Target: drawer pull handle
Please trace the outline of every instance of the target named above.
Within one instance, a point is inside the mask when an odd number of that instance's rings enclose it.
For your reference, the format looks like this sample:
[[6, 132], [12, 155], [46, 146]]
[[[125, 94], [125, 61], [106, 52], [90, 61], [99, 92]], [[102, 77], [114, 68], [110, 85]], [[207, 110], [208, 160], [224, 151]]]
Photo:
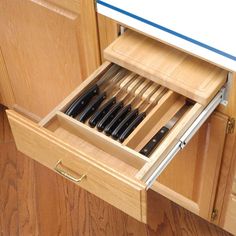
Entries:
[[82, 176], [78, 178], [73, 176], [65, 171], [65, 170], [59, 167], [61, 164], [62, 166], [62, 160], [58, 160], [58, 161], [55, 166], [54, 169], [56, 171], [60, 174], [68, 179], [73, 181], [74, 182], [78, 183], [82, 181], [82, 180], [86, 178], [86, 174], [80, 175]]

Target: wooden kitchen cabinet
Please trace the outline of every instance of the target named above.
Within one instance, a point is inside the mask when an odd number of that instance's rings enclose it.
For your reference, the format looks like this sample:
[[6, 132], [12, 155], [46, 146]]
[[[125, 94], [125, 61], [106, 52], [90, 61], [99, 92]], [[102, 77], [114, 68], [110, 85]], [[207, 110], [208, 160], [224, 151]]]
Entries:
[[[196, 191], [193, 191], [197, 185], [198, 192], [203, 186], [198, 185], [192, 180], [199, 181], [199, 176], [194, 176], [194, 174], [191, 170], [190, 166], [194, 168], [195, 163], [197, 172], [199, 166], [203, 166], [197, 158], [199, 155], [199, 147], [202, 151], [202, 145], [200, 148], [199, 136], [200, 132], [208, 132], [208, 130], [202, 128], [195, 136], [189, 145], [182, 151], [162, 174], [154, 185], [152, 190], [159, 192], [163, 195], [182, 206], [197, 214], [200, 214], [204, 218], [221, 227], [224, 228], [224, 224], [227, 225], [224, 220], [229, 200], [231, 201], [231, 192], [233, 175], [229, 174], [232, 170], [236, 159], [235, 150], [236, 147], [235, 142], [235, 128], [229, 129], [231, 122], [236, 118], [236, 108], [235, 104], [236, 100], [236, 74], [233, 72], [233, 78], [229, 92], [228, 102], [227, 106], [220, 105], [217, 109], [221, 114], [224, 114], [224, 119], [221, 118], [218, 122], [225, 125], [225, 121], [228, 124], [222, 130], [226, 137], [222, 144], [224, 149], [222, 156], [218, 158], [219, 163], [217, 165], [219, 169], [219, 173], [215, 172], [216, 176], [212, 177], [214, 179], [206, 178], [211, 181], [204, 181], [210, 183], [212, 187], [212, 192], [208, 191], [208, 201], [204, 195], [197, 195], [204, 201], [195, 200], [192, 199]], [[109, 27], [114, 29], [109, 29], [108, 32], [114, 32], [117, 27], [112, 21], [110, 24], [106, 23]], [[197, 162], [190, 163], [185, 161], [190, 157]], [[101, 20], [99, 28], [105, 27], [103, 22]], [[189, 170], [188, 175], [180, 174], [179, 173], [185, 173], [186, 170]], [[208, 168], [205, 168], [205, 175], [208, 175]], [[203, 207], [204, 202], [208, 202], [207, 207]], [[109, 36], [115, 38], [113, 33]], [[231, 227], [231, 233], [235, 229]], [[210, 198], [210, 192], [213, 194]], [[216, 125], [217, 128], [221, 126]], [[213, 145], [215, 147], [214, 142]]]
[[[2, 2], [5, 11], [0, 17], [0, 30], [8, 33], [4, 36], [0, 36], [0, 40], [4, 69], [0, 71], [5, 74], [6, 79], [1, 88], [9, 87], [11, 96], [4, 88], [1, 92], [3, 101], [18, 112], [27, 114], [35, 118], [41, 118], [55, 106], [91, 73], [100, 63], [97, 28], [93, 1], [82, 1], [77, 5], [75, 1], [71, 2], [47, 1], [23, 1], [9, 2]], [[72, 144], [65, 141], [61, 142], [45, 129], [49, 128], [50, 132], [58, 127], [62, 130], [67, 127], [75, 133], [73, 121], [67, 120], [64, 127], [59, 127], [63, 118], [51, 126], [42, 122], [38, 125], [26, 119], [15, 112], [10, 111], [10, 120], [19, 149], [51, 169], [55, 168], [57, 157], [73, 155], [66, 160], [66, 165], [78, 174], [87, 169], [92, 180], [88, 185], [82, 183], [78, 185], [91, 192], [143, 222], [147, 222], [146, 215], [146, 204], [145, 185], [131, 176], [123, 176], [115, 170], [103, 166], [95, 167], [87, 163], [87, 156], [76, 151]], [[179, 153], [151, 188], [180, 205], [206, 219], [210, 220], [214, 204], [225, 137], [228, 117], [215, 112], [205, 123], [200, 130], [181, 153]], [[39, 143], [44, 147], [52, 148], [56, 142], [55, 152], [45, 148], [42, 152], [35, 149]], [[141, 158], [141, 162], [132, 166], [133, 172], [148, 160]], [[101, 42], [101, 35], [105, 33], [100, 30], [100, 41], [102, 49], [110, 39]], [[108, 196], [109, 191], [116, 191], [116, 196]], [[24, 9], [25, 15], [20, 15], [17, 9]], [[74, 156], [81, 158], [81, 163], [73, 160]], [[63, 111], [63, 107], [57, 108], [53, 112]], [[200, 101], [210, 100], [214, 94]], [[96, 178], [100, 180], [101, 186], [97, 185]], [[26, 139], [30, 136], [34, 137], [31, 141]], [[35, 135], [39, 135], [42, 139], [37, 139]], [[50, 158], [47, 160], [41, 158], [45, 156]], [[116, 30], [111, 30], [113, 37]], [[72, 97], [78, 94], [80, 88]], [[22, 81], [21, 85], [15, 81]], [[111, 27], [116, 27], [113, 22]], [[29, 101], [29, 97], [35, 99]], [[22, 23], [23, 28], [19, 30]], [[185, 95], [193, 92], [189, 91]], [[204, 65], [203, 60], [200, 64]]]
[[[220, 209], [216, 222], [219, 226], [230, 232], [235, 235], [236, 234], [235, 219], [236, 214], [235, 201], [235, 184], [236, 162], [236, 145], [235, 140], [236, 142], [235, 130], [227, 135], [225, 146], [224, 159], [223, 158], [222, 168], [218, 185], [218, 189], [216, 199], [216, 209]], [[233, 105], [234, 109], [228, 109], [235, 114], [235, 105]]]
[[227, 208], [224, 221], [224, 225], [223, 228], [235, 235], [236, 233], [236, 228], [235, 224], [236, 220], [236, 176], [235, 174], [233, 181], [232, 188], [229, 199], [227, 204]]
[[57, 235], [59, 231], [61, 235], [90, 236], [99, 235], [126, 235], [130, 234], [142, 236], [153, 235], [179, 235], [183, 234], [196, 235], [228, 236], [229, 234], [188, 211], [162, 196], [153, 191], [149, 191], [148, 198], [149, 206], [151, 210], [149, 218], [150, 220], [148, 225], [139, 222], [128, 216], [109, 204], [99, 199], [71, 182], [60, 176], [16, 150], [16, 148], [6, 116], [6, 115], [1, 107], [0, 116], [0, 145], [1, 149], [0, 156], [0, 171], [1, 175], [0, 182], [1, 189], [0, 196], [3, 211], [1, 211], [0, 220], [1, 231], [3, 235]]
[[166, 197], [182, 206], [198, 215], [210, 221], [212, 216], [212, 212], [214, 208], [214, 203], [218, 181], [220, 165], [221, 165], [223, 149], [225, 140], [228, 117], [219, 113], [214, 113], [201, 128], [197, 134], [192, 139], [185, 149], [180, 152], [170, 164], [157, 180], [156, 184], [153, 186], [153, 190], [155, 190]]
[[88, 76], [92, 72], [99, 66], [100, 60], [95, 10], [94, 7], [94, 1], [82, 1], [76, 0], [62, 1], [58, 0], [40, 1], [16, 0], [8, 1], [3, 0], [0, 4], [0, 62], [1, 66], [0, 71], [1, 81], [0, 86], [4, 104], [39, 119], [46, 115], [52, 108], [66, 96]]
[[[75, 101], [88, 87], [98, 83], [101, 76], [106, 75], [107, 71], [120, 67], [110, 63], [105, 63], [75, 90], [45, 118], [38, 125], [11, 111], [7, 112], [18, 149], [35, 160], [75, 182], [80, 186], [137, 219], [147, 224], [147, 190], [156, 176], [155, 172], [161, 173], [163, 163], [169, 162], [168, 157], [174, 148], [180, 149], [179, 139], [187, 133], [192, 126], [199, 121], [209, 107], [213, 111], [211, 103], [216, 107], [218, 103], [218, 95], [214, 96], [226, 80], [226, 71], [206, 63], [166, 46], [132, 31], [128, 31], [105, 50], [105, 56], [113, 57], [114, 62], [119, 63], [124, 60], [126, 68], [130, 69], [133, 62], [140, 60], [138, 54], [131, 48], [133, 59], [124, 45], [132, 45], [140, 52], [136, 45], [145, 45], [146, 50], [141, 53], [150, 59], [161, 57], [161, 61], [153, 66], [161, 68], [165, 65], [162, 58], [166, 58], [165, 54], [170, 55], [166, 60], [170, 68], [176, 66], [178, 78], [192, 72], [190, 68], [194, 67], [196, 71], [193, 77], [197, 80], [193, 83], [189, 82], [188, 86], [181, 88], [178, 80], [175, 80], [176, 73], [171, 73], [169, 77], [170, 81], [166, 81], [166, 86], [176, 86], [178, 92], [182, 91], [185, 96], [189, 96], [196, 101], [188, 109], [186, 113], [161, 143], [149, 159], [137, 152], [143, 144], [166, 122], [171, 118], [184, 103], [185, 97], [168, 89], [164, 96], [130, 137], [122, 144], [64, 114], [71, 102]], [[208, 218], [212, 207], [212, 197], [215, 191], [215, 181], [202, 183], [206, 179], [205, 166], [211, 166], [212, 170], [207, 172], [208, 178], [213, 179], [217, 177], [226, 130], [227, 118], [219, 116], [216, 120], [212, 119], [210, 127], [218, 126], [218, 133], [214, 133], [215, 128], [207, 129], [207, 133], [203, 132], [199, 146], [209, 137], [212, 142], [216, 141], [215, 137], [220, 134], [217, 143], [218, 149], [211, 153], [211, 144], [204, 149], [203, 159], [194, 155], [197, 161], [187, 160], [193, 164], [193, 170], [198, 180], [193, 180], [192, 188], [197, 192], [185, 198], [189, 201], [195, 202], [194, 206], [186, 206], [191, 210], [203, 217]], [[146, 80], [151, 77], [154, 83], [162, 83], [162, 77], [158, 74], [153, 73], [153, 77], [148, 75], [149, 71], [148, 64], [141, 68], [138, 63], [132, 71], [147, 77]], [[210, 189], [211, 193], [206, 198], [200, 197], [202, 188]], [[179, 65], [176, 59], [176, 54], [185, 61], [191, 60], [194, 64], [184, 63]], [[203, 75], [207, 75], [208, 82], [211, 86], [202, 87]], [[119, 47], [129, 56], [129, 60], [119, 51]], [[204, 157], [208, 155], [212, 157], [212, 161]], [[172, 197], [174, 201], [179, 202], [178, 197]], [[139, 136], [145, 131], [147, 136]], [[175, 171], [180, 173], [179, 167]], [[154, 53], [160, 51], [161, 55]], [[198, 160], [202, 165], [197, 165]], [[151, 44], [153, 49], [149, 50]], [[201, 91], [197, 89], [201, 86]], [[176, 192], [177, 188], [172, 191]]]

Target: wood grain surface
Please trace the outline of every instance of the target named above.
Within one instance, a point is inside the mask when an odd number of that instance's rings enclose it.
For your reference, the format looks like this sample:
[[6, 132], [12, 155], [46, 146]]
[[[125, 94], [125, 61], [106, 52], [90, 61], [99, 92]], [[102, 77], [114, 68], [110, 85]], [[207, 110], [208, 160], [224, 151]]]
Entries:
[[128, 29], [126, 32], [106, 48], [104, 52], [104, 56], [106, 59], [124, 67], [136, 73], [152, 80], [172, 90], [198, 102], [199, 103], [204, 105], [208, 104], [225, 83], [227, 76], [227, 71], [219, 68], [211, 64], [180, 51], [169, 46], [149, 38], [143, 35]]
[[117, 236], [121, 235], [148, 236], [162, 235], [166, 236], [177, 235], [198, 235], [205, 236], [231, 235], [214, 226], [152, 191], [148, 192], [148, 225], [143, 224], [130, 217], [108, 204], [83, 190], [17, 151], [5, 115], [1, 106], [0, 117], [0, 236], [19, 236], [41, 235], [45, 236], [64, 235], [69, 236], [73, 235], [78, 236]]
[[119, 30], [118, 25], [115, 21], [100, 14], [97, 14], [97, 22], [98, 26], [99, 40], [100, 50], [102, 62], [106, 61], [105, 60], [103, 56], [103, 53], [104, 49], [118, 37], [118, 32]]
[[9, 1], [1, 0], [0, 5], [0, 75], [1, 79], [0, 84], [0, 92], [3, 96], [5, 105], [12, 107], [22, 112], [27, 111], [42, 118], [51, 110], [80, 83], [100, 65], [100, 56], [98, 40], [96, 15], [93, 0], [82, 1], [78, 0], [13, 0]]

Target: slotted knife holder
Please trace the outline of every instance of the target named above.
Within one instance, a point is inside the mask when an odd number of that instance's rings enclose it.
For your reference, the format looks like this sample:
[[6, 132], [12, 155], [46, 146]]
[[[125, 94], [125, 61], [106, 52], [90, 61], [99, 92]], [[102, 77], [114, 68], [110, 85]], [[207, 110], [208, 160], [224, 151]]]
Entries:
[[[132, 108], [130, 112], [136, 108], [139, 110], [139, 114], [144, 111], [148, 110], [147, 115], [144, 119], [135, 129], [125, 140], [123, 144], [125, 146], [131, 147], [137, 151], [142, 148], [154, 132], [157, 132], [159, 128], [167, 122], [168, 122], [168, 118], [175, 114], [183, 105], [185, 102], [185, 98], [151, 81], [138, 75], [133, 73], [131, 77], [131, 71], [126, 70], [126, 74], [124, 76], [128, 82], [132, 82], [141, 81], [135, 89], [131, 90], [127, 89], [133, 84], [131, 83], [125, 88], [123, 87], [117, 88], [121, 85], [111, 80], [113, 79], [109, 77], [105, 83], [104, 90], [109, 86], [110, 90], [118, 91], [115, 96], [114, 93], [107, 93], [109, 94], [100, 106], [100, 107], [109, 100], [113, 97], [116, 97], [116, 104], [123, 101], [123, 108], [130, 103]], [[159, 95], [159, 90], [162, 91], [155, 103], [151, 103], [151, 99], [157, 91]], [[90, 85], [85, 87], [84, 90], [85, 91], [92, 86], [97, 82], [95, 79]], [[139, 93], [135, 94], [140, 90], [138, 90], [143, 84], [147, 85], [142, 89], [142, 94]], [[83, 124], [81, 124], [82, 127], [85, 126], [89, 127], [89, 119]], [[78, 118], [82, 111], [74, 118], [78, 122]], [[96, 126], [92, 132], [99, 132]], [[149, 91], [152, 85], [155, 88], [150, 91]], [[100, 94], [104, 92], [103, 90], [100, 89]], [[132, 104], [132, 101], [137, 101], [136, 103]], [[117, 94], [122, 93], [122, 96], [117, 95]], [[140, 135], [146, 133], [146, 136]], [[81, 93], [79, 93], [78, 96], [79, 98]], [[172, 107], [169, 105], [173, 103]], [[143, 133], [143, 126], [145, 130]], [[98, 82], [100, 80], [98, 77]], [[147, 95], [151, 94], [151, 96]]]
[[[107, 162], [116, 159], [116, 169], [124, 165], [130, 165], [134, 167], [134, 170], [137, 175], [144, 165], [147, 159], [152, 159], [156, 155], [154, 150], [152, 155], [148, 158], [140, 154], [139, 152], [142, 148], [162, 126], [164, 126], [185, 103], [186, 99], [185, 97], [168, 89], [160, 99], [156, 105], [154, 105], [145, 118], [128, 137], [123, 143], [121, 143], [104, 134], [104, 132], [100, 132], [95, 128], [89, 127], [88, 122], [84, 123], [80, 122], [76, 119], [65, 114], [64, 113], [71, 103], [76, 99], [91, 86], [98, 82], [102, 75], [109, 69], [112, 64], [109, 63], [104, 70], [103, 70], [96, 76], [92, 77], [90, 81], [86, 80], [81, 89], [75, 92], [62, 107], [55, 112], [54, 116], [47, 121], [44, 121], [44, 127], [52, 131], [56, 136], [60, 136], [61, 139], [82, 150], [86, 142], [86, 150], [87, 152], [90, 144], [94, 146], [98, 149], [96, 157], [102, 161]], [[191, 122], [190, 114], [194, 113], [197, 115], [201, 110], [201, 106], [193, 103], [177, 123], [163, 139], [156, 149], [161, 148], [163, 143], [171, 137], [176, 130], [180, 130], [185, 122]], [[129, 100], [127, 100], [124, 104], [125, 105], [129, 104]], [[120, 162], [124, 163], [121, 166]], [[145, 80], [149, 80], [146, 77]], [[103, 155], [105, 151], [106, 155]]]

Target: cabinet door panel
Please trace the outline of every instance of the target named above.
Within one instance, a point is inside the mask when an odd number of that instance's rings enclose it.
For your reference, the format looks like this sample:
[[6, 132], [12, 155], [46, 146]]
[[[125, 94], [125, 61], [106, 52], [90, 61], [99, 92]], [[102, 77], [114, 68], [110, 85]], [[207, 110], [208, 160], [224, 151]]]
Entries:
[[[236, 234], [236, 228], [235, 224], [236, 216], [236, 170], [235, 172], [236, 165], [235, 158], [232, 163], [231, 161], [231, 169], [228, 176], [228, 185], [232, 186], [228, 194], [228, 191], [226, 191], [224, 203], [223, 208], [223, 214], [221, 214], [221, 218], [220, 219], [223, 223], [223, 228], [228, 231], [234, 235]], [[234, 156], [235, 154], [235, 149], [233, 154]], [[234, 178], [233, 176], [234, 173]]]
[[0, 104], [4, 104], [6, 106], [10, 106], [10, 105], [15, 103], [14, 101], [14, 97], [12, 89], [9, 78], [8, 74], [4, 60], [1, 49], [1, 46], [0, 49]]
[[221, 114], [215, 112], [205, 123], [184, 149], [183, 149], [169, 165], [161, 175], [154, 187], [155, 190], [184, 207], [204, 218], [210, 220], [214, 202], [218, 180], [219, 172], [224, 144], [225, 139], [227, 122], [228, 118]]
[[[93, 1], [77, 1], [72, 0], [66, 1], [53, 0], [49, 1], [39, 0], [10, 0], [12, 1], [2, 0], [0, 4], [0, 45], [14, 95], [16, 105], [19, 109], [28, 111], [40, 117], [44, 116], [51, 109], [59, 102], [99, 65], [100, 61], [97, 36], [96, 18]], [[4, 87], [0, 90], [4, 91]]]

